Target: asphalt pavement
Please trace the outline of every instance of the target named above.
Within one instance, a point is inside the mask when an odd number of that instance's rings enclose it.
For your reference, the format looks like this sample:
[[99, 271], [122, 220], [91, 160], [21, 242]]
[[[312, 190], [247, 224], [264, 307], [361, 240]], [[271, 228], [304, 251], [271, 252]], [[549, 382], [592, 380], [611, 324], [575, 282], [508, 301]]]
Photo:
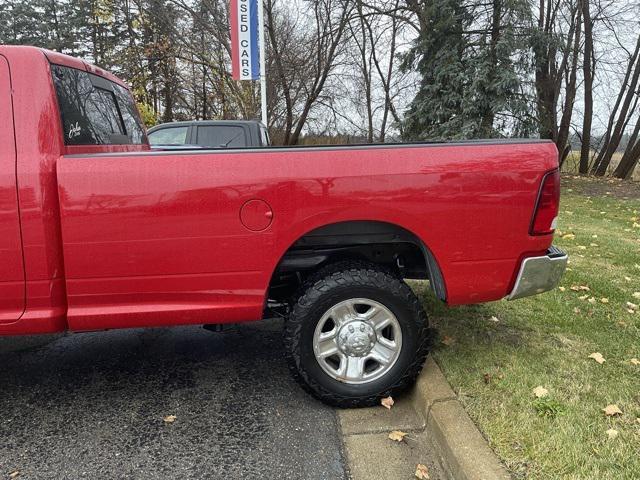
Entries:
[[[196, 326], [167, 329], [128, 330], [25, 339], [0, 338], [0, 480], [15, 472], [18, 479], [217, 479], [342, 479], [347, 477], [341, 439], [335, 412], [306, 394], [291, 380], [283, 355], [280, 321], [267, 321], [237, 326], [225, 333], [213, 333]], [[164, 422], [167, 416], [176, 416], [173, 423]]]

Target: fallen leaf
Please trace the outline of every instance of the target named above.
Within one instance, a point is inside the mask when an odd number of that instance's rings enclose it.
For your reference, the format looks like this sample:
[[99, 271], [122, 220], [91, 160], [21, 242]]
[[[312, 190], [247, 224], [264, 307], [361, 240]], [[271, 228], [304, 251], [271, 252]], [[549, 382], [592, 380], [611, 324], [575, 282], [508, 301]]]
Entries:
[[581, 300], [585, 300], [590, 296], [586, 295], [582, 295], [584, 296], [577, 297]]
[[590, 297], [588, 300], [588, 302], [593, 304], [597, 302], [596, 301], [594, 297]]
[[20, 471], [18, 470], [13, 470], [9, 475], [10, 478], [16, 478], [20, 475]]
[[581, 312], [580, 308], [576, 307], [574, 307], [573, 312], [576, 314], [582, 313]]
[[619, 432], [617, 430], [613, 429], [610, 429], [606, 431], [607, 434], [609, 439], [615, 439], [618, 435]]
[[621, 415], [623, 413], [622, 412], [616, 404], [611, 404], [609, 405], [603, 409], [602, 409], [606, 416], [611, 416]]
[[561, 286], [557, 288], [559, 289], [559, 291], [563, 292], [567, 289], [565, 287]]
[[392, 397], [390, 395], [389, 397], [383, 398], [381, 401], [381, 405], [386, 408], [390, 410], [394, 404], [395, 403]]
[[609, 299], [604, 297], [600, 299], [601, 303], [605, 304], [609, 303]]
[[415, 476], [417, 478], [420, 480], [428, 480], [430, 479], [428, 470], [426, 466], [422, 464], [418, 464], [416, 467]]
[[634, 292], [632, 296], [636, 299], [640, 299], [640, 292]]
[[407, 433], [400, 431], [393, 431], [389, 433], [388, 438], [391, 440], [398, 442], [403, 442], [404, 438], [407, 434]]
[[569, 240], [575, 239], [575, 235], [570, 233], [562, 236], [562, 239]]
[[600, 352], [596, 352], [591, 354], [588, 357], [594, 359], [598, 364], [602, 364], [606, 361], [605, 359]]
[[632, 278], [627, 276], [624, 276], [625, 281], [629, 282], [632, 281]]
[[573, 291], [590, 291], [590, 287], [589, 287], [586, 285], [573, 285], [569, 288]]
[[175, 422], [177, 418], [175, 415], [168, 415], [163, 418], [164, 422], [168, 424], [171, 424]]
[[636, 366], [640, 365], [640, 360], [639, 360], [636, 358], [632, 358], [630, 361], [631, 364]]
[[449, 346], [455, 342], [455, 341], [456, 340], [449, 336], [444, 336], [441, 342], [445, 345], [448, 346]]
[[548, 390], [545, 388], [541, 386], [539, 386], [533, 389], [533, 391], [534, 395], [538, 398], [542, 398], [548, 396]]
[[484, 382], [485, 384], [489, 384], [491, 380], [491, 375], [488, 373], [484, 373], [483, 376]]
[[490, 317], [489, 321], [496, 323], [500, 322], [499, 321], [499, 319], [495, 316], [491, 316], [493, 317]]
[[631, 302], [626, 302], [626, 306], [627, 306], [629, 310], [638, 310], [639, 306], [638, 305]]

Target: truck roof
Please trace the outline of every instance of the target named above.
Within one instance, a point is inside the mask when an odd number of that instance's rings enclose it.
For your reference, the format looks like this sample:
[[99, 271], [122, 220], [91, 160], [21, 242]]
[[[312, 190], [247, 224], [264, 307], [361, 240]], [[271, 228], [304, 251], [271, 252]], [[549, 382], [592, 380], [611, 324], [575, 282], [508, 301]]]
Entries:
[[0, 53], [19, 54], [23, 52], [27, 52], [40, 51], [47, 58], [50, 63], [69, 67], [87, 71], [88, 72], [102, 77], [118, 84], [128, 89], [130, 88], [120, 79], [111, 73], [86, 61], [57, 52], [38, 47], [29, 46], [0, 45]]
[[259, 120], [189, 120], [187, 121], [178, 121], [159, 124], [149, 129], [148, 132], [150, 133], [160, 128], [164, 128], [168, 126], [184, 126], [199, 125], [203, 126], [212, 125], [216, 126], [233, 125], [265, 125]]

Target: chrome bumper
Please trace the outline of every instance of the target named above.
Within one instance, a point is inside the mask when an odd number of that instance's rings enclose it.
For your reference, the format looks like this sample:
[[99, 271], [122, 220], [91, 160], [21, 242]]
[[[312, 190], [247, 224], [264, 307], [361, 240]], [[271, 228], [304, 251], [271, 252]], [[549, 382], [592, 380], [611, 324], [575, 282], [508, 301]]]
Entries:
[[560, 281], [565, 271], [568, 260], [568, 255], [564, 252], [553, 245], [547, 252], [545, 256], [527, 258], [523, 261], [513, 289], [507, 297], [508, 301], [545, 292], [554, 289]]

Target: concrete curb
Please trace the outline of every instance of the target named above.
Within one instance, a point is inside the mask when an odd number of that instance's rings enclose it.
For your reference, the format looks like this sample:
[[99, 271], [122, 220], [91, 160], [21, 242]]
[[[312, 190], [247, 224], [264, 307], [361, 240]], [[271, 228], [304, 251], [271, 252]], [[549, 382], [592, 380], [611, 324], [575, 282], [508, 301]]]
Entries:
[[446, 469], [455, 480], [506, 480], [512, 477], [493, 452], [485, 439], [467, 414], [433, 358], [429, 358], [411, 396], [412, 403], [420, 415], [424, 415], [427, 430], [431, 435]]

